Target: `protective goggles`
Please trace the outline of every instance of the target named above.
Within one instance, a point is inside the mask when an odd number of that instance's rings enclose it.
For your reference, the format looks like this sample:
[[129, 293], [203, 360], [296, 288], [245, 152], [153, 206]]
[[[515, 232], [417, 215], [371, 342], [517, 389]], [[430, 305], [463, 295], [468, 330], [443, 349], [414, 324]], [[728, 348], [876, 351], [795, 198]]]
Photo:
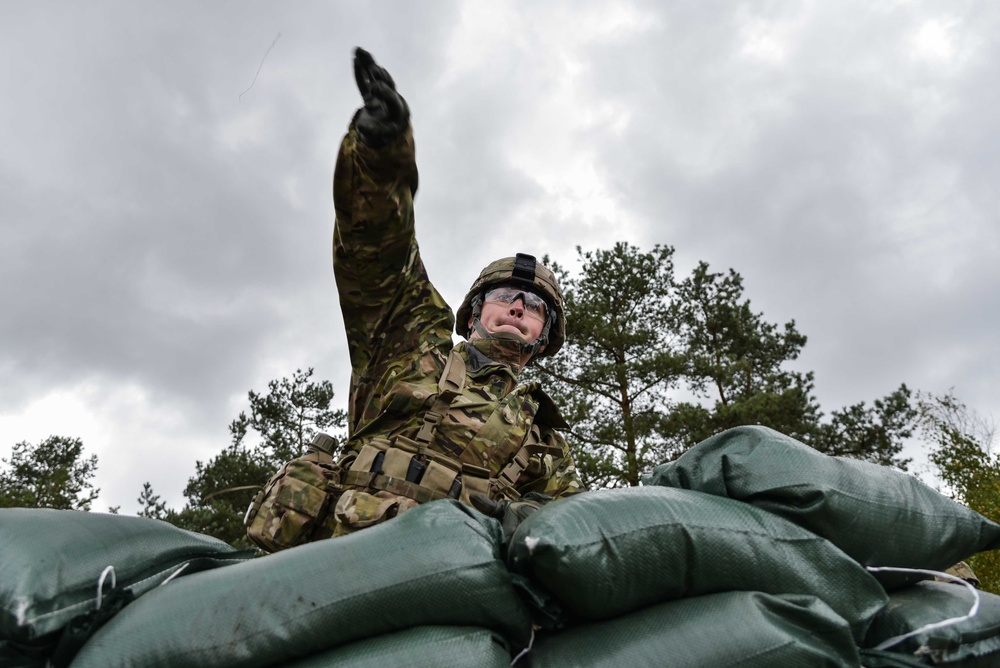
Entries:
[[524, 314], [544, 322], [546, 321], [547, 306], [545, 300], [537, 294], [520, 287], [505, 285], [491, 287], [484, 295], [484, 302], [495, 302], [509, 305], [520, 299], [524, 305]]

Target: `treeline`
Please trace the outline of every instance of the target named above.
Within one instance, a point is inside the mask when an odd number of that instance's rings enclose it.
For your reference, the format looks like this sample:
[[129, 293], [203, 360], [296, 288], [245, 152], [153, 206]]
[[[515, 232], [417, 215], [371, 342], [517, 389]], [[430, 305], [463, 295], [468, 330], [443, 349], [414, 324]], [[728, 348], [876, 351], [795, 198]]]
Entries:
[[[195, 461], [195, 472], [184, 489], [185, 505], [179, 509], [168, 508], [149, 482], [143, 483], [137, 499], [139, 516], [163, 520], [185, 529], [214, 536], [238, 547], [252, 548], [245, 536], [242, 519], [253, 495], [283, 463], [301, 455], [317, 430], [341, 437], [346, 425], [345, 411], [330, 408], [335, 394], [330, 381], [313, 381], [313, 369], [295, 371], [292, 377], [271, 381], [265, 393], [250, 391], [248, 395], [249, 411], [242, 411], [229, 425], [230, 443], [208, 462]], [[93, 485], [99, 459], [96, 455], [84, 456], [81, 439], [52, 436], [37, 445], [25, 442], [15, 444], [10, 459], [0, 459], [0, 507], [42, 507], [88, 511], [100, 493]], [[108, 512], [119, 513], [120, 507], [111, 507]]]
[[567, 341], [560, 354], [539, 364], [536, 373], [566, 413], [581, 470], [589, 486], [637, 485], [642, 471], [675, 458], [692, 445], [720, 431], [740, 425], [757, 424], [771, 427], [831, 455], [847, 455], [905, 469], [908, 462], [899, 456], [905, 440], [911, 436], [918, 414], [905, 383], [886, 397], [834, 410], [825, 418], [813, 394], [814, 374], [791, 370], [788, 364], [798, 357], [807, 340], [792, 320], [779, 326], [753, 310], [743, 293], [743, 278], [735, 271], [715, 273], [703, 261], [684, 279], [675, 278], [672, 247], [658, 246], [648, 253], [621, 242], [610, 249], [580, 254], [581, 273], [571, 277], [558, 264], [552, 264], [564, 287], [567, 312]]
[[[675, 276], [672, 247], [656, 246], [649, 253], [621, 242], [610, 249], [579, 253], [582, 269], [575, 276], [551, 262], [565, 291], [568, 340], [558, 355], [527, 368], [525, 380], [540, 380], [562, 409], [571, 426], [568, 435], [582, 479], [592, 488], [638, 485], [641, 474], [656, 465], [676, 458], [692, 445], [726, 428], [759, 423], [797, 438], [820, 451], [907, 469], [909, 461], [900, 456], [905, 441], [917, 434], [930, 446], [930, 459], [950, 494], [993, 520], [1000, 520], [1000, 466], [989, 450], [995, 430], [951, 393], [941, 396], [912, 392], [904, 383], [884, 397], [823, 412], [813, 393], [814, 374], [790, 368], [808, 341], [793, 322], [771, 323], [744, 296], [743, 279], [736, 271], [714, 272], [703, 262], [684, 278]], [[147, 481], [139, 492], [139, 515], [165, 520], [183, 528], [218, 537], [237, 546], [247, 546], [241, 519], [255, 492], [285, 462], [303, 453], [317, 430], [344, 437], [346, 413], [331, 408], [334, 394], [330, 381], [314, 381], [312, 368], [270, 382], [265, 393], [248, 392], [248, 408], [229, 424], [230, 443], [208, 462], [198, 461], [184, 491], [186, 501], [182, 509], [168, 509]], [[92, 486], [98, 458], [84, 455], [81, 440], [54, 435], [39, 444], [17, 443], [0, 470], [0, 507], [46, 507], [90, 510], [99, 492]], [[1000, 560], [987, 553], [972, 560], [985, 588], [1000, 592]]]

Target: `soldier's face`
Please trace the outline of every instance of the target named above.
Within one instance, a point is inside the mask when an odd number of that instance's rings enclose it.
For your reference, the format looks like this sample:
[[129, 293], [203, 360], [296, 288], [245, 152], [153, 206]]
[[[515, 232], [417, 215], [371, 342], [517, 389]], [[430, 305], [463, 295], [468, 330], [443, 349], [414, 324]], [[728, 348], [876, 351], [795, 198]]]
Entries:
[[[544, 326], [544, 322], [536, 317], [532, 317], [526, 313], [524, 300], [520, 298], [509, 304], [501, 302], [486, 300], [483, 305], [480, 320], [487, 331], [491, 333], [507, 332], [517, 335], [527, 343], [534, 341], [540, 336]], [[480, 338], [478, 334], [472, 327], [472, 319], [469, 319], [470, 339]]]

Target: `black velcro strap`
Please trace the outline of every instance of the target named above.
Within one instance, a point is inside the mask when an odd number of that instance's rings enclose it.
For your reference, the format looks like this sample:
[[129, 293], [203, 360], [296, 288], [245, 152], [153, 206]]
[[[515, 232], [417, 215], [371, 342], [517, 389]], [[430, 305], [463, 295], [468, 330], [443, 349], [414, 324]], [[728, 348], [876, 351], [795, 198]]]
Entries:
[[520, 253], [516, 253], [515, 264], [512, 274], [512, 278], [520, 281], [524, 281], [528, 284], [532, 284], [535, 278], [536, 258], [531, 255]]

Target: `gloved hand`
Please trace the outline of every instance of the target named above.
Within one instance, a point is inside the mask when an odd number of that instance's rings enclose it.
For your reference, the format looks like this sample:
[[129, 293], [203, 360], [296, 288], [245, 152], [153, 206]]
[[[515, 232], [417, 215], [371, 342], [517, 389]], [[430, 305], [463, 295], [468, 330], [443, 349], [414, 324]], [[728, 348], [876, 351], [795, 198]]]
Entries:
[[520, 524], [545, 504], [553, 500], [549, 495], [532, 492], [527, 494], [517, 501], [497, 501], [480, 494], [474, 494], [470, 496], [473, 506], [485, 515], [500, 520], [506, 538], [508, 542]]
[[383, 68], [377, 65], [370, 53], [357, 46], [353, 63], [356, 83], [365, 105], [357, 112], [353, 120], [361, 139], [366, 145], [377, 148], [385, 145], [404, 132], [409, 122], [409, 108], [403, 97], [396, 92], [394, 82], [390, 74]]

